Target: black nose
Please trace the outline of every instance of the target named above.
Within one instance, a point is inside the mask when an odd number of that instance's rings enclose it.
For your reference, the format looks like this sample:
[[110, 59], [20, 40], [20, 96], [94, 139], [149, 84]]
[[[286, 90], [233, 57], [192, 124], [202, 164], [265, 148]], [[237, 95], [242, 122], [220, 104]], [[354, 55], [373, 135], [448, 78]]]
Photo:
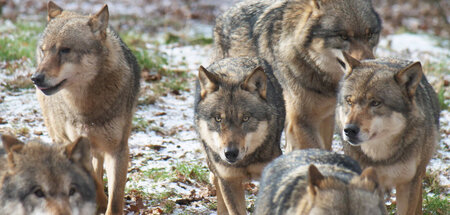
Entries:
[[42, 73], [34, 73], [31, 78], [31, 79], [35, 85], [41, 85], [43, 84], [45, 79], [45, 75]]
[[229, 162], [234, 162], [236, 161], [239, 154], [239, 149], [235, 147], [227, 147], [225, 150], [225, 156]]
[[347, 124], [344, 129], [344, 132], [347, 137], [352, 138], [356, 138], [356, 137], [358, 134], [360, 130], [358, 126], [354, 124]]

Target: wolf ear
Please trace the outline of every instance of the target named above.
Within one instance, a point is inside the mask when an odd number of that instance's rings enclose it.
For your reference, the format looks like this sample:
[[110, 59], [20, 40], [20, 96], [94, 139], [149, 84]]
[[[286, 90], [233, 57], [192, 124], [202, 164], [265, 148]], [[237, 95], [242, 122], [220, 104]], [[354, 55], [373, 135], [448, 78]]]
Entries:
[[345, 76], [348, 77], [352, 72], [354, 68], [362, 64], [361, 63], [359, 60], [358, 60], [354, 58], [349, 54], [347, 52], [343, 51], [342, 53], [345, 59], [345, 62], [343, 62], [339, 59], [337, 59], [338, 61], [341, 65], [345, 72]]
[[14, 153], [19, 153], [23, 148], [25, 144], [16, 138], [12, 136], [8, 135], [1, 135], [1, 138], [3, 145], [4, 148], [8, 158], [7, 157], [9, 167], [12, 168], [15, 166], [14, 161]]
[[211, 93], [217, 90], [219, 86], [218, 82], [219, 78], [217, 74], [213, 73], [212, 73], [207, 70], [202, 66], [200, 66], [198, 72], [199, 70], [198, 76], [201, 89], [201, 96], [202, 100], [206, 95], [206, 94]]
[[369, 167], [364, 169], [360, 176], [361, 179], [367, 179], [373, 182], [378, 183], [378, 179], [375, 168], [371, 167]]
[[405, 87], [407, 91], [408, 95], [411, 99], [414, 97], [417, 87], [419, 84], [422, 78], [423, 73], [422, 70], [421, 63], [419, 62], [414, 62], [402, 69], [395, 75], [395, 79], [399, 85]]
[[367, 167], [369, 168], [364, 169], [360, 176], [358, 177], [360, 178], [358, 183], [363, 183], [359, 185], [363, 187], [366, 189], [373, 191], [377, 190], [378, 185], [379, 183], [375, 168], [371, 167]]
[[253, 93], [257, 91], [261, 97], [261, 98], [266, 99], [267, 89], [267, 77], [265, 73], [263, 68], [259, 65], [258, 67], [254, 69], [252, 73], [247, 77], [241, 87], [243, 89]]
[[318, 188], [322, 180], [324, 180], [324, 177], [319, 171], [315, 165], [311, 164], [308, 169], [308, 192], [313, 195], [316, 195], [317, 193]]
[[77, 140], [72, 143], [67, 145], [65, 148], [65, 153], [67, 157], [68, 158], [73, 162], [82, 164], [85, 167], [89, 167], [91, 160], [91, 156], [90, 141], [85, 137], [79, 137]]
[[95, 14], [96, 15], [91, 16], [90, 21], [89, 19], [88, 24], [91, 28], [92, 32], [97, 34], [98, 33], [102, 39], [105, 39], [106, 37], [106, 31], [108, 27], [109, 15], [108, 6], [105, 4], [100, 11]]
[[25, 144], [16, 138], [12, 136], [8, 135], [1, 135], [1, 138], [3, 145], [4, 148], [7, 153], [15, 152], [19, 152], [22, 148], [24, 145]]
[[56, 17], [62, 13], [63, 9], [54, 3], [53, 1], [49, 1], [47, 5], [48, 12], [47, 21], [49, 21]]

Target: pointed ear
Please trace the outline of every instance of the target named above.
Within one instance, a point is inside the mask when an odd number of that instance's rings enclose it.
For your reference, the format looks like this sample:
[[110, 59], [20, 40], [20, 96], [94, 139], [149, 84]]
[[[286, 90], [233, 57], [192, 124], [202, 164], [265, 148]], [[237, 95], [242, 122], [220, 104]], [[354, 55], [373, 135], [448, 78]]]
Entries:
[[422, 70], [421, 63], [419, 62], [414, 62], [405, 67], [396, 73], [398, 74], [395, 75], [395, 79], [399, 85], [406, 88], [408, 95], [411, 100], [414, 96], [417, 88], [422, 78], [423, 73]]
[[308, 187], [309, 191], [312, 195], [316, 195], [317, 194], [317, 190], [321, 182], [324, 178], [324, 177], [319, 171], [315, 165], [311, 164], [309, 167], [308, 172]]
[[7, 153], [15, 152], [19, 152], [22, 148], [24, 145], [25, 144], [16, 138], [12, 136], [8, 135], [1, 135], [1, 138], [3, 145], [4, 148]]
[[321, 5], [321, 1], [319, 0], [310, 0], [310, 4], [314, 10], [320, 10]]
[[102, 39], [105, 39], [106, 37], [106, 31], [108, 27], [109, 15], [108, 6], [105, 4], [100, 11], [95, 14], [96, 15], [91, 16], [89, 21], [88, 24], [91, 28], [92, 32], [96, 34], [99, 34]]
[[62, 13], [63, 9], [54, 3], [53, 1], [49, 1], [47, 5], [48, 12], [47, 21], [49, 21], [56, 17]]
[[213, 73], [212, 73], [207, 70], [202, 66], [200, 66], [198, 72], [199, 70], [198, 76], [200, 84], [201, 90], [201, 96], [202, 100], [208, 93], [211, 93], [217, 90], [218, 90], [219, 84], [218, 85], [219, 78], [217, 74]]
[[266, 99], [267, 87], [267, 77], [265, 73], [263, 68], [260, 66], [256, 68], [255, 68], [252, 73], [248, 76], [247, 77], [244, 82], [241, 86], [241, 88], [252, 93], [257, 92], [258, 92], [261, 97], [261, 98]]
[[72, 162], [79, 163], [87, 167], [90, 165], [91, 160], [91, 156], [90, 141], [85, 137], [79, 137], [77, 140], [72, 143], [67, 145], [65, 148], [65, 153], [66, 155]]
[[343, 62], [338, 59], [337, 59], [341, 65], [344, 69], [345, 73], [345, 76], [348, 77], [352, 72], [354, 68], [362, 64], [361, 63], [359, 60], [358, 60], [354, 58], [349, 54], [347, 52], [343, 51], [342, 53], [344, 57], [345, 61], [346, 62]]
[[3, 144], [3, 146], [7, 154], [8, 165], [10, 168], [14, 168], [15, 165], [14, 160], [14, 154], [16, 153], [20, 153], [20, 152], [23, 148], [25, 144], [16, 138], [12, 136], [8, 135], [1, 135], [1, 139]]
[[375, 168], [371, 167], [369, 167], [364, 169], [360, 176], [361, 179], [366, 179], [371, 181], [377, 184], [378, 184], [378, 179]]

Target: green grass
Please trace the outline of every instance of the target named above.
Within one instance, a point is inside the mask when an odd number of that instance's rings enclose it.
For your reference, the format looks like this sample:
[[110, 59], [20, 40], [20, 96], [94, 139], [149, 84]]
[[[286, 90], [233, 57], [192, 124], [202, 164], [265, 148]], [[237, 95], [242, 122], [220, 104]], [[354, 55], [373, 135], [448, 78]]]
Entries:
[[148, 178], [152, 179], [157, 182], [160, 181], [162, 181], [171, 178], [171, 174], [164, 168], [154, 168], [147, 170], [143, 172], [143, 175]]
[[37, 44], [38, 39], [38, 35], [43, 31], [44, 27], [42, 23], [19, 22], [14, 23], [16, 28], [7, 29], [0, 32], [0, 61], [10, 61], [22, 59], [35, 59], [35, 52]]
[[438, 99], [440, 106], [441, 110], [450, 110], [450, 101], [448, 100], [446, 100], [446, 96], [445, 94], [446, 90], [445, 87], [441, 86], [438, 91]]
[[434, 195], [430, 195], [430, 196], [424, 193], [423, 196], [423, 206], [422, 211], [423, 209], [423, 214], [432, 215], [448, 215], [450, 211], [450, 198], [447, 196]]
[[208, 168], [197, 164], [187, 163], [189, 162], [180, 162], [182, 163], [177, 163], [175, 167], [175, 172], [180, 174], [189, 179], [195, 180], [196, 181], [200, 183], [208, 183], [209, 173]]

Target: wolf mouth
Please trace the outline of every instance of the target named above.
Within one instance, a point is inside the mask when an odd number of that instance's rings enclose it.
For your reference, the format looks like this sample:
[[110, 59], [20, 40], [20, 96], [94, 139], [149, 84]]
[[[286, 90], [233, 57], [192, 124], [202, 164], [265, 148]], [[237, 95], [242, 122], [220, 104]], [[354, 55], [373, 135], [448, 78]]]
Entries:
[[350, 138], [346, 141], [351, 145], [353, 146], [357, 146], [361, 145], [361, 141], [359, 139], [355, 138]]
[[57, 85], [50, 87], [43, 87], [37, 86], [44, 94], [48, 96], [49, 95], [51, 95], [55, 93], [60, 90], [61, 86], [65, 83], [67, 79], [64, 79], [64, 80], [57, 84]]

